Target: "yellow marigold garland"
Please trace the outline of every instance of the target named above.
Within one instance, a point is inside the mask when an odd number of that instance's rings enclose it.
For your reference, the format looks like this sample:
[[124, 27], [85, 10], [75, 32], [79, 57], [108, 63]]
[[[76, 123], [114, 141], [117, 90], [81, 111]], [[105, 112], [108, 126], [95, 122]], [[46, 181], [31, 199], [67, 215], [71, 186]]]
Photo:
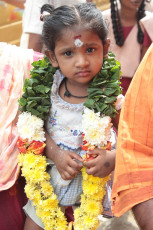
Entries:
[[45, 228], [45, 230], [66, 230], [68, 229], [68, 225], [65, 217], [63, 212], [62, 212], [58, 206], [58, 201], [53, 189], [49, 181], [50, 180], [50, 176], [46, 171], [47, 164], [46, 157], [41, 155], [36, 155], [31, 151], [32, 152], [28, 152], [20, 154], [19, 157], [20, 166], [22, 166], [22, 175], [25, 177], [26, 181], [25, 191], [28, 198], [29, 199], [33, 202], [33, 204], [36, 208], [36, 212], [37, 216], [41, 219], [44, 224]]
[[83, 179], [82, 183], [83, 187], [83, 193], [81, 196], [81, 203], [80, 207], [75, 210], [74, 213], [74, 229], [77, 230], [83, 230], [87, 229], [90, 230], [94, 230], [99, 226], [99, 222], [98, 215], [102, 215], [101, 214], [103, 210], [102, 203], [105, 193], [105, 187], [106, 183], [109, 179], [109, 176], [108, 176], [104, 178], [95, 177], [86, 173], [86, 169], [84, 166], [81, 171], [82, 171], [82, 175]]

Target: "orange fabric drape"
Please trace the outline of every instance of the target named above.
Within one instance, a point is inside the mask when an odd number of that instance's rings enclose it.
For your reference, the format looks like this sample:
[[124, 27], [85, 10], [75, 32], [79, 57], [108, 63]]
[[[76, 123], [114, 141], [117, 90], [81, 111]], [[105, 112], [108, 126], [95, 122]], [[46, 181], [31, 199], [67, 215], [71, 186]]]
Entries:
[[153, 197], [153, 43], [148, 50], [137, 71], [126, 94], [121, 113], [119, 125], [116, 162], [115, 173], [112, 195], [113, 203], [113, 212], [115, 216], [119, 216], [134, 206], [134, 205], [149, 199]]

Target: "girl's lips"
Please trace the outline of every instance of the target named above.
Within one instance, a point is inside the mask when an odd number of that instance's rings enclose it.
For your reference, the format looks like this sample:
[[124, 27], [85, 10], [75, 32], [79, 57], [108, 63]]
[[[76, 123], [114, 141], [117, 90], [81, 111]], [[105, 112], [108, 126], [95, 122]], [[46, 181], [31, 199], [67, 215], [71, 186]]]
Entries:
[[81, 77], [85, 77], [89, 75], [90, 71], [79, 71], [81, 72], [77, 72], [77, 75]]

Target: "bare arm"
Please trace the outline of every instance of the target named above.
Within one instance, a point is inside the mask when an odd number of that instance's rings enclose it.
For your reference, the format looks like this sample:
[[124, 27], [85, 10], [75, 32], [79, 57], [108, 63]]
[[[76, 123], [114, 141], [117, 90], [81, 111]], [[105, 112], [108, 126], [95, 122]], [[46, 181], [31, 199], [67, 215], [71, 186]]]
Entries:
[[24, 9], [24, 2], [25, 4], [26, 0], [5, 0], [6, 3], [13, 5], [22, 9]]
[[61, 150], [50, 137], [46, 132], [46, 154], [48, 158], [52, 160], [55, 164], [62, 178], [65, 180], [73, 179], [78, 173], [81, 170], [82, 166], [83, 159], [77, 154], [71, 151]]
[[29, 42], [28, 47], [29, 49], [33, 49], [34, 51], [41, 52], [42, 50], [43, 43], [42, 42], [41, 35], [37, 34], [29, 33]]
[[143, 202], [133, 207], [132, 210], [134, 214], [136, 220], [141, 230], [153, 230], [153, 199], [150, 199], [150, 200]]

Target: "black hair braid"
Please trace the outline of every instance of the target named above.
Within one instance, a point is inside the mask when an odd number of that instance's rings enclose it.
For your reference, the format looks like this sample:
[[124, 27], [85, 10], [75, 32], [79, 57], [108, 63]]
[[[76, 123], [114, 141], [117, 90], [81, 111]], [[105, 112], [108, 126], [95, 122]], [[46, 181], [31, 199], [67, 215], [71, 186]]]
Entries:
[[118, 10], [117, 1], [115, 0], [110, 0], [111, 6], [111, 17], [113, 28], [114, 35], [115, 39], [117, 45], [121, 47], [124, 43], [124, 38], [122, 29], [120, 19]]
[[144, 34], [142, 30], [139, 22], [141, 18], [142, 20], [143, 16], [144, 18], [146, 14], [145, 13], [145, 3], [144, 0], [138, 10], [137, 15], [137, 24], [138, 28], [137, 39], [138, 43], [142, 44], [144, 39]]
[[[118, 10], [117, 1], [118, 0], [110, 0], [111, 6], [111, 17], [112, 21], [113, 29], [115, 40], [117, 45], [121, 47], [124, 43], [124, 38], [121, 24]], [[139, 44], [142, 44], [144, 39], [144, 34], [141, 28], [139, 21], [144, 17], [145, 17], [145, 2], [146, 1], [144, 0], [140, 6], [137, 12], [137, 25], [138, 27], [137, 40]], [[150, 1], [148, 0], [146, 0], [148, 2]]]

